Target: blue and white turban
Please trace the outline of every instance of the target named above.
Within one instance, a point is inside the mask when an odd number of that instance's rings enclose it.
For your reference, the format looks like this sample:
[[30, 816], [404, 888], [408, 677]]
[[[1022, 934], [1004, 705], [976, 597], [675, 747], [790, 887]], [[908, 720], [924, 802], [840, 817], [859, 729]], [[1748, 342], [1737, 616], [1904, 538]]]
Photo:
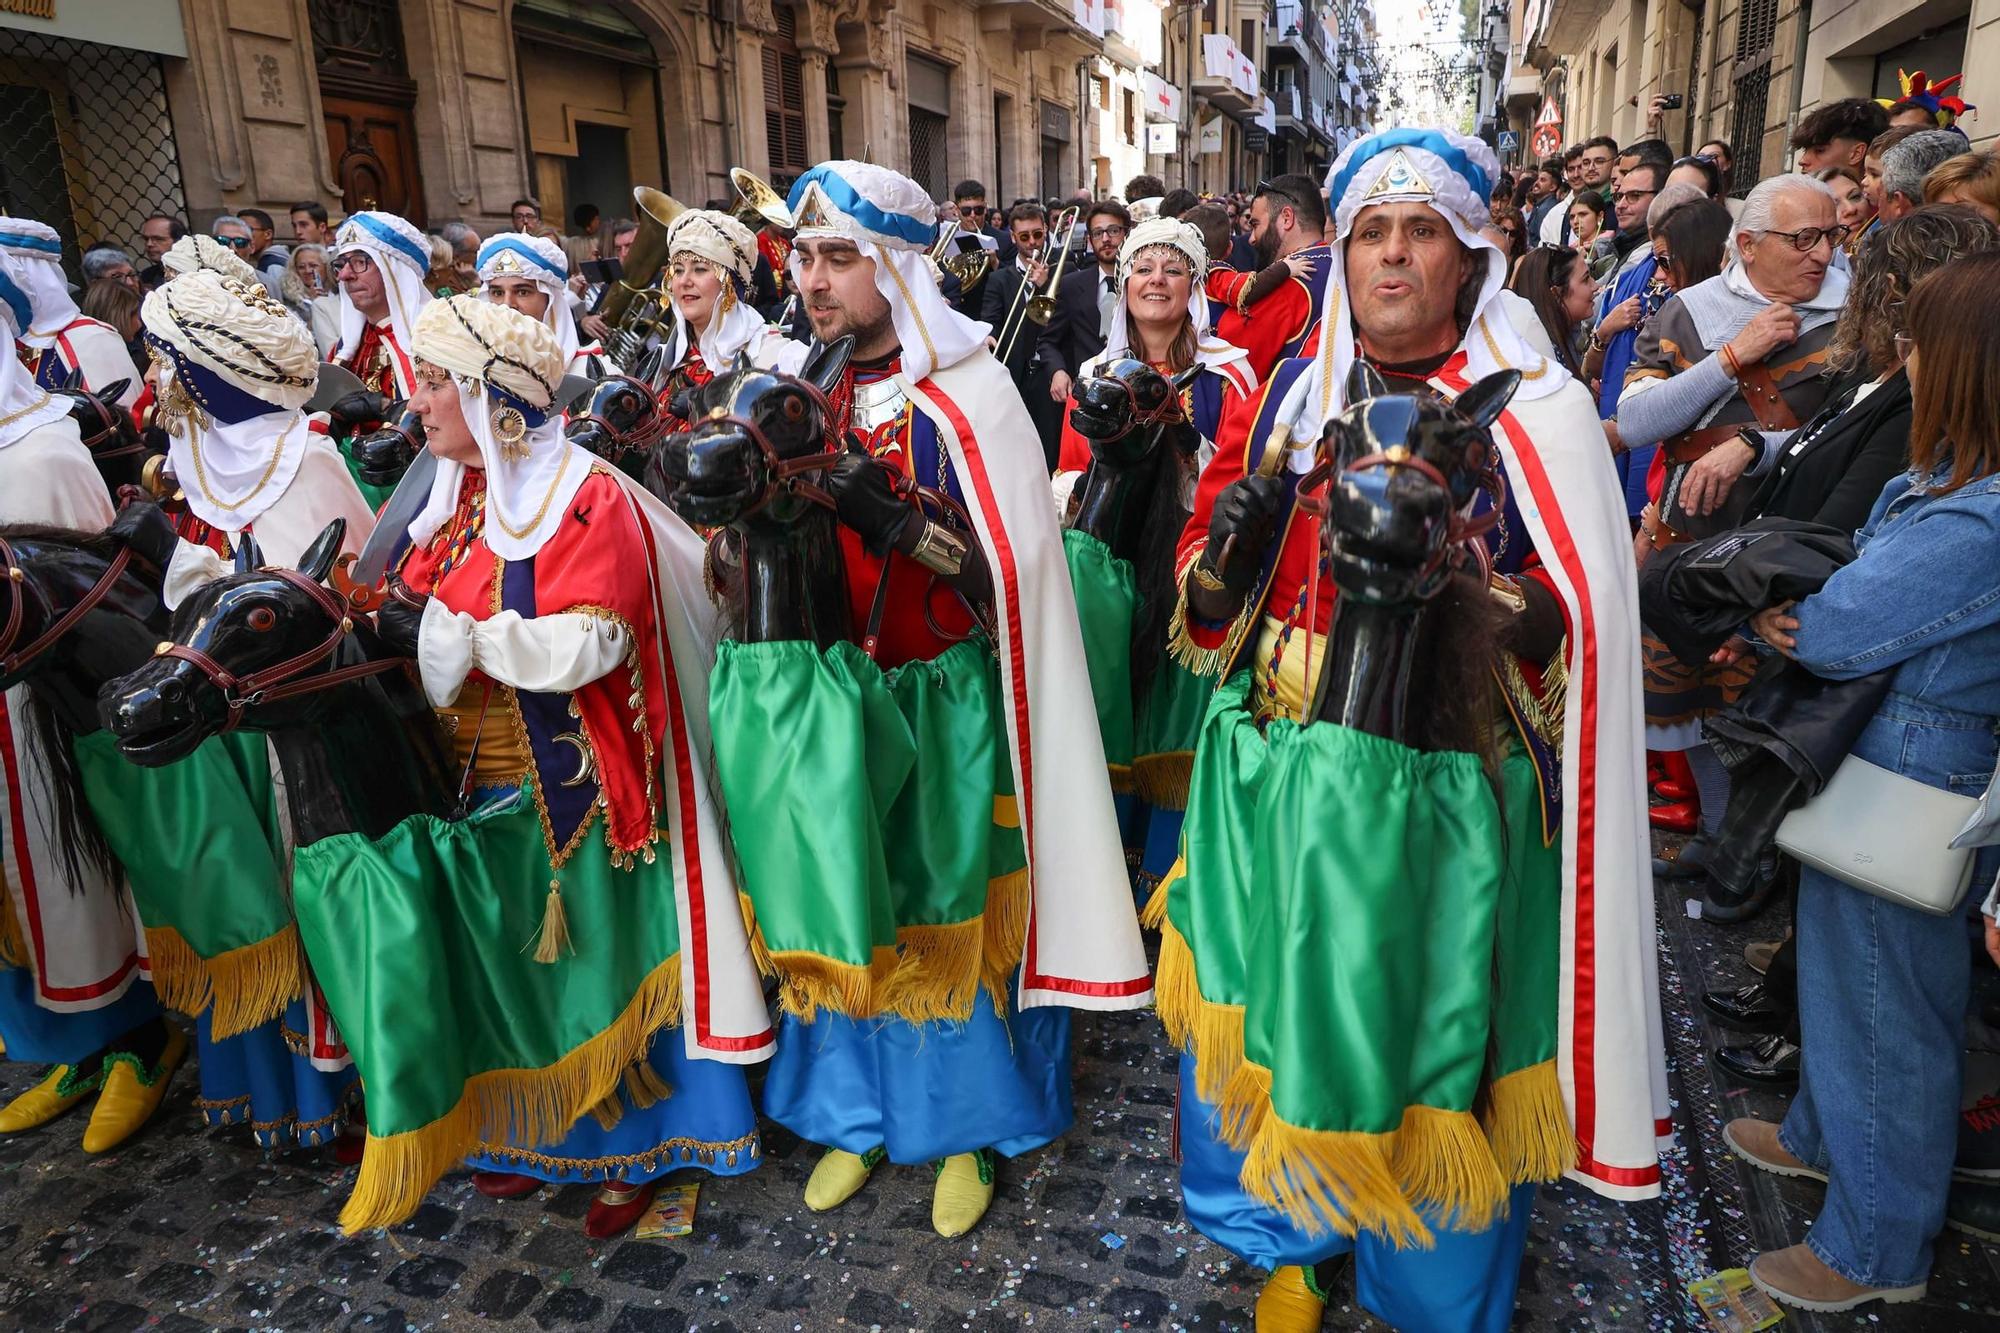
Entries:
[[[937, 235], [936, 203], [910, 178], [875, 164], [842, 160], [817, 165], [795, 181], [787, 201], [797, 222], [797, 240], [842, 239], [853, 242], [863, 255], [875, 261], [875, 284], [887, 302], [901, 347], [903, 372], [914, 382], [983, 350], [991, 327], [958, 314], [943, 298], [924, 256]], [[790, 269], [796, 282], [801, 262], [795, 250]]]
[[43, 350], [54, 344], [57, 333], [78, 318], [80, 313], [61, 268], [62, 242], [56, 230], [30, 218], [0, 217], [0, 316], [12, 324], [16, 338], [31, 349]]
[[[1505, 368], [1520, 369], [1525, 377], [1516, 397], [1527, 401], [1551, 394], [1568, 382], [1567, 372], [1517, 333], [1500, 299], [1508, 274], [1508, 257], [1479, 231], [1489, 218], [1488, 198], [1499, 167], [1491, 149], [1478, 139], [1441, 129], [1407, 128], [1376, 133], [1355, 141], [1338, 156], [1328, 181], [1328, 200], [1334, 223], [1335, 262], [1325, 292], [1316, 371], [1296, 380], [1278, 419], [1292, 421], [1292, 438], [1301, 443], [1318, 438], [1326, 421], [1344, 409], [1346, 379], [1357, 352], [1346, 284], [1344, 246], [1361, 212], [1381, 204], [1422, 203], [1437, 212], [1486, 269], [1464, 344], [1471, 379]], [[1310, 467], [1310, 455], [1304, 449], [1293, 455], [1293, 466]]]
[[[343, 255], [357, 250], [366, 254], [382, 272], [391, 328], [399, 347], [408, 355], [415, 321], [433, 297], [425, 282], [430, 268], [430, 246], [423, 233], [402, 217], [379, 211], [356, 212], [340, 225], [328, 259], [333, 264]], [[344, 362], [357, 351], [368, 320], [341, 289], [341, 340], [333, 359]], [[415, 387], [404, 383], [401, 388], [405, 395]], [[392, 358], [400, 382], [400, 363]]]
[[503, 232], [490, 237], [480, 246], [477, 257], [477, 276], [482, 284], [489, 284], [496, 278], [527, 278], [549, 297], [542, 319], [561, 345], [565, 368], [576, 358], [581, 343], [568, 297], [568, 257], [553, 239], [516, 232]]

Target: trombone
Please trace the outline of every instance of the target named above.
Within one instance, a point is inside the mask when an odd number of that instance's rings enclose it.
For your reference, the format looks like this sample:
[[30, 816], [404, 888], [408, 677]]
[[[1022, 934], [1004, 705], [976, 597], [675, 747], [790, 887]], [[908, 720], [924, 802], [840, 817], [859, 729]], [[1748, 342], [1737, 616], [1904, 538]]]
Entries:
[[996, 341], [998, 358], [1005, 364], [1010, 358], [1022, 329], [1024, 319], [1041, 326], [1047, 325], [1055, 311], [1055, 294], [1070, 252], [1069, 236], [1081, 211], [1078, 205], [1060, 211], [1051, 222], [1041, 261], [1050, 268], [1049, 277], [1038, 292], [1024, 278], [1011, 303]]

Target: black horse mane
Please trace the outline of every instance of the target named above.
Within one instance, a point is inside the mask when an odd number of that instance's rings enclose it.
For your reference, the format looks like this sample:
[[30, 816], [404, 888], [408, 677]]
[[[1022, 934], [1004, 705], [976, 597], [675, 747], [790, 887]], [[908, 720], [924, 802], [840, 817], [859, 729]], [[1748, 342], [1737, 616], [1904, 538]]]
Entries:
[[[1168, 625], [1178, 596], [1174, 568], [1178, 544], [1191, 512], [1183, 500], [1183, 473], [1191, 463], [1168, 437], [1153, 450], [1152, 475], [1144, 484], [1149, 494], [1141, 528], [1141, 544], [1134, 563], [1134, 579], [1139, 598], [1132, 625], [1130, 654], [1134, 704], [1146, 699], [1165, 651]], [[1167, 431], [1183, 428], [1168, 426]]]
[[12, 543], [48, 543], [73, 547], [108, 559], [115, 556], [122, 544], [105, 532], [89, 532], [52, 525], [30, 523], [0, 524], [0, 538]]
[[1452, 751], [1477, 754], [1497, 790], [1498, 756], [1494, 738], [1497, 718], [1493, 668], [1500, 650], [1501, 612], [1476, 572], [1461, 569], [1451, 574], [1423, 617], [1412, 653], [1409, 680], [1422, 691], [1422, 706], [1409, 708], [1413, 748], [1425, 751]]

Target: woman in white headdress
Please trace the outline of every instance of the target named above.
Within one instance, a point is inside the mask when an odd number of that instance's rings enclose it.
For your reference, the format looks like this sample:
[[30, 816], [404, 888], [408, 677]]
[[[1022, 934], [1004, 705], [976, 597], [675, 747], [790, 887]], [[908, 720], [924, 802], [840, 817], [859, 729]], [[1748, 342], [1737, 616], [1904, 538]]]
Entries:
[[259, 281], [255, 270], [231, 248], [223, 245], [210, 236], [190, 232], [175, 242], [161, 257], [161, 263], [168, 279], [205, 269], [242, 281]]
[[755, 366], [794, 374], [803, 363], [807, 349], [764, 321], [750, 302], [758, 253], [756, 237], [736, 218], [715, 210], [689, 210], [675, 219], [668, 232], [668, 262], [662, 278], [673, 304], [675, 329], [669, 353], [673, 358], [659, 396], [668, 409], [668, 430], [687, 428], [674, 409], [685, 391], [700, 387], [746, 354]]
[[708, 749], [705, 709], [690, 713], [683, 690], [700, 691], [710, 644], [686, 608], [700, 604], [700, 540], [635, 485], [568, 441], [554, 403], [565, 358], [545, 324], [468, 293], [435, 301], [416, 322], [412, 347], [419, 386], [411, 401], [439, 464], [429, 503], [411, 524], [395, 598], [377, 614], [384, 641], [413, 658], [477, 803], [463, 821], [412, 817], [379, 840], [343, 833], [299, 849], [294, 884], [303, 937], [345, 951], [340, 975], [321, 978], [369, 1090], [369, 1140], [343, 1223], [351, 1231], [401, 1221], [440, 1177], [470, 1155], [479, 1191], [502, 1199], [534, 1192], [542, 1181], [590, 1181], [602, 1185], [583, 1227], [594, 1238], [618, 1234], [643, 1214], [662, 1175], [690, 1165], [729, 1175], [752, 1169], [761, 1152], [741, 1063], [761, 1058], [771, 1040], [703, 767]]
[[486, 240], [478, 250], [477, 271], [486, 298], [542, 321], [552, 331], [563, 354], [565, 370], [595, 379], [619, 372], [596, 341], [582, 342], [569, 303], [567, 259], [561, 247], [552, 239], [505, 231]]
[[15, 342], [36, 383], [51, 389], [63, 387], [72, 375], [78, 376], [81, 389], [95, 394], [120, 381], [125, 384], [117, 405], [130, 410], [141, 394], [139, 376], [121, 332], [80, 312], [61, 267], [62, 243], [59, 235], [45, 224], [26, 218], [0, 218], [0, 299], [29, 311], [29, 319], [20, 320]]
[[[1139, 892], [1146, 896], [1175, 860], [1196, 734], [1210, 687], [1167, 655], [1167, 622], [1174, 602], [1173, 559], [1175, 537], [1190, 513], [1195, 481], [1214, 449], [1221, 422], [1257, 385], [1247, 352], [1210, 332], [1206, 290], [1207, 248], [1200, 230], [1178, 219], [1154, 217], [1135, 226], [1120, 249], [1118, 270], [1120, 296], [1104, 351], [1084, 363], [1078, 375], [1079, 388], [1122, 360], [1144, 362], [1179, 386], [1180, 410], [1162, 428], [1161, 444], [1179, 464], [1158, 474], [1150, 496], [1136, 501], [1147, 513], [1138, 551], [1116, 555], [1099, 537], [1073, 528], [1065, 532], [1065, 551], [1084, 623], [1094, 628], [1085, 641], [1114, 788], [1133, 802], [1120, 814], [1129, 849], [1140, 854]], [[1081, 493], [1080, 476], [1092, 463], [1091, 447], [1066, 414], [1055, 489], [1065, 498]]]

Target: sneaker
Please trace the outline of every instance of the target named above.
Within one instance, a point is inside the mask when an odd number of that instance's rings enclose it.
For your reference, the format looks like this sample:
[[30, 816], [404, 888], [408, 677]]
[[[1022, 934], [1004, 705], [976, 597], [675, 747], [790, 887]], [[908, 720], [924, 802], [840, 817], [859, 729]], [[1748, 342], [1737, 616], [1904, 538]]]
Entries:
[[1966, 1179], [2000, 1181], [2000, 1095], [1987, 1095], [1961, 1113], [1953, 1175]]

